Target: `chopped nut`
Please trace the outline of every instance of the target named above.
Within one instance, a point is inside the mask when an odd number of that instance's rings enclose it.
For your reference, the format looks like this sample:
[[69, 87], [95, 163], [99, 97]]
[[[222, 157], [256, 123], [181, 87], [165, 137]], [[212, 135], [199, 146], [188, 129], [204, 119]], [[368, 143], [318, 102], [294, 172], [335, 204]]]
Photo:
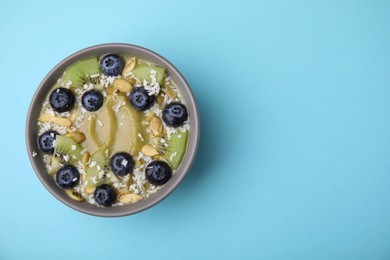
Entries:
[[[135, 165], [137, 166], [135, 167], [139, 167], [143, 164], [143, 160], [137, 160]], [[129, 179], [131, 179], [130, 177]]]
[[127, 194], [127, 190], [123, 189], [118, 189], [118, 192], [119, 196], [122, 196]]
[[151, 157], [159, 154], [159, 152], [152, 146], [147, 144], [142, 147], [141, 152], [147, 156], [150, 156]]
[[42, 114], [38, 119], [39, 121], [44, 122], [49, 122], [52, 116], [49, 114]]
[[77, 118], [78, 114], [77, 110], [76, 110], [72, 112], [69, 118], [69, 119], [71, 122], [75, 122]]
[[127, 204], [133, 203], [137, 202], [143, 198], [143, 197], [137, 194], [124, 194], [126, 195], [122, 195], [119, 199], [119, 203], [120, 202]]
[[155, 160], [158, 160], [165, 161], [165, 158], [164, 157], [160, 155], [155, 155], [157, 156], [153, 156], [154, 161]]
[[96, 187], [86, 187], [85, 190], [86, 193], [89, 194], [93, 194], [95, 191]]
[[87, 167], [90, 156], [89, 152], [85, 152], [82, 158], [82, 160], [85, 170]]
[[71, 137], [76, 143], [80, 143], [83, 142], [86, 138], [84, 134], [79, 132], [72, 132], [67, 134], [64, 136]]
[[163, 130], [163, 125], [161, 119], [159, 117], [153, 116], [150, 121], [150, 129], [151, 129], [154, 136], [157, 136], [161, 134]]
[[137, 58], [133, 57], [127, 60], [124, 68], [122, 73], [125, 77], [126, 76], [135, 68], [136, 63], [136, 59]]
[[[86, 174], [80, 174], [82, 184], [83, 183], [86, 181]], [[85, 166], [84, 169], [85, 171]]]
[[160, 95], [157, 97], [157, 101], [160, 105], [163, 104], [164, 100], [164, 97]]
[[57, 117], [51, 117], [50, 120], [52, 122], [59, 125], [68, 127], [72, 125], [72, 123], [69, 119], [65, 118]]
[[176, 93], [171, 87], [167, 87], [166, 93], [170, 99], [173, 99], [171, 100], [175, 99], [177, 94]]
[[82, 201], [84, 200], [82, 196], [80, 194], [73, 190], [66, 190], [66, 194], [71, 198], [77, 201]]
[[149, 120], [154, 116], [154, 112], [152, 111], [150, 111], [146, 113], [145, 116], [146, 119]]
[[127, 80], [123, 79], [116, 79], [113, 83], [107, 90], [106, 92], [111, 95], [112, 94], [116, 93], [118, 91], [125, 93], [130, 92], [132, 89], [133, 88], [131, 84]]
[[130, 78], [129, 80], [130, 84], [134, 85], [134, 84], [138, 83], [137, 82], [135, 78]]

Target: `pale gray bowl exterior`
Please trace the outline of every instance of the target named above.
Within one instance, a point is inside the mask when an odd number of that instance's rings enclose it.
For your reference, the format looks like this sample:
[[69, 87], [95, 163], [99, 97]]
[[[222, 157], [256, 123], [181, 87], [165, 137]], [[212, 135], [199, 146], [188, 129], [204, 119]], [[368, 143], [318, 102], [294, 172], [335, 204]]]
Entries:
[[[137, 213], [147, 209], [153, 206], [168, 196], [181, 182], [189, 170], [195, 158], [198, 146], [200, 134], [200, 125], [198, 111], [191, 89], [186, 81], [179, 71], [167, 60], [158, 54], [145, 48], [136, 45], [117, 43], [110, 43], [93, 46], [79, 51], [66, 58], [53, 68], [42, 81], [35, 93], [32, 99], [28, 112], [26, 124], [26, 139], [28, 155], [34, 170], [38, 178], [50, 193], [66, 205], [78, 211], [91, 215], [103, 217], [116, 217], [125, 216]], [[66, 67], [80, 59], [93, 56], [101, 56], [109, 53], [134, 55], [139, 58], [147, 60], [167, 68], [168, 73], [177, 84], [181, 92], [186, 103], [190, 119], [190, 133], [186, 152], [178, 169], [169, 182], [157, 192], [146, 199], [136, 203], [128, 205], [111, 207], [98, 207], [85, 202], [78, 202], [68, 197], [63, 189], [59, 188], [49, 176], [42, 159], [42, 155], [37, 144], [37, 121], [41, 108], [42, 103], [48, 92], [62, 75]], [[32, 156], [33, 152], [38, 154], [34, 157]]]

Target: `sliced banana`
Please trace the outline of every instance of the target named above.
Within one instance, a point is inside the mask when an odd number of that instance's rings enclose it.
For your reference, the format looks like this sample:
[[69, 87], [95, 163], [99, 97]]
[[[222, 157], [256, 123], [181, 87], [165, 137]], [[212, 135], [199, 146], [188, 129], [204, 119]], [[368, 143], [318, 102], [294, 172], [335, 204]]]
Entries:
[[137, 202], [143, 198], [141, 195], [135, 194], [124, 194], [126, 195], [122, 195], [119, 199], [119, 203], [120, 202], [127, 204], [133, 203]]
[[73, 190], [66, 190], [66, 194], [71, 198], [77, 201], [82, 201], [84, 200], [82, 196], [80, 194]]
[[154, 156], [159, 155], [159, 152], [152, 146], [147, 144], [142, 147], [141, 152], [147, 156], [151, 157]]

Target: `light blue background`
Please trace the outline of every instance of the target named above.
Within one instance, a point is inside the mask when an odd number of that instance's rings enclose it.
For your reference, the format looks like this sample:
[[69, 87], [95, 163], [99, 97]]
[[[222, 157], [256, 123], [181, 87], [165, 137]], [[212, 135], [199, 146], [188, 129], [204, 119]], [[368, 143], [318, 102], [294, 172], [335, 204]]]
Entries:
[[[2, 0], [0, 4], [0, 66], [2, 97], [0, 104], [1, 135], [0, 242], [0, 259], [301, 259], [390, 259], [390, 1], [231, 1], [191, 1], [20, 1]], [[106, 42], [122, 42], [142, 45], [163, 55], [179, 68], [192, 86], [201, 113], [202, 133], [198, 156], [191, 171], [180, 187], [168, 198], [148, 211], [133, 216], [115, 219], [96, 218], [73, 211], [62, 204], [49, 194], [37, 179], [27, 158], [24, 138], [25, 118], [32, 95], [47, 72], [63, 58], [84, 47]]]

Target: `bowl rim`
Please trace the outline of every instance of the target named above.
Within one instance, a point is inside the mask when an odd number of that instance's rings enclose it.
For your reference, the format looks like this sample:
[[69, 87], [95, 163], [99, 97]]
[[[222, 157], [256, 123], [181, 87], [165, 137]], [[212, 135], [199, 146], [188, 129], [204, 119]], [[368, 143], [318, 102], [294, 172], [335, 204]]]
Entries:
[[[103, 44], [95, 45], [80, 50], [70, 55], [62, 60], [49, 71], [37, 88], [32, 98], [29, 106], [26, 120], [25, 135], [28, 157], [36, 175], [45, 188], [57, 199], [67, 206], [73, 209], [86, 214], [99, 217], [119, 217], [126, 216], [138, 213], [150, 208], [157, 204], [167, 197], [177, 188], [189, 171], [195, 158], [198, 148], [200, 136], [200, 122], [198, 108], [192, 91], [187, 81], [177, 68], [169, 61], [158, 53], [143, 47], [137, 45], [125, 43], [107, 43]], [[64, 69], [73, 62], [89, 56], [83, 56], [85, 53], [107, 49], [107, 53], [115, 53], [115, 49], [126, 49], [135, 51], [144, 54], [162, 62], [161, 66], [165, 66], [169, 70], [181, 81], [182, 85], [178, 86], [183, 94], [185, 90], [187, 98], [185, 100], [191, 116], [190, 136], [187, 142], [187, 149], [182, 161], [174, 176], [178, 176], [173, 184], [168, 188], [164, 189], [166, 185], [156, 193], [154, 197], [150, 199], [151, 196], [144, 200], [142, 206], [128, 209], [126, 211], [125, 207], [130, 205], [111, 207], [114, 208], [122, 208], [122, 210], [109, 211], [101, 209], [109, 209], [111, 208], [97, 207], [89, 208], [83, 207], [84, 203], [77, 202], [71, 204], [64, 191], [61, 195], [60, 187], [54, 187], [49, 183], [54, 181], [44, 177], [43, 174], [47, 174], [47, 171], [42, 172], [39, 168], [38, 164], [39, 162], [33, 154], [34, 150], [33, 145], [37, 141], [30, 134], [34, 127], [36, 128], [37, 118], [33, 117], [33, 111], [35, 107], [43, 102], [38, 103], [38, 96], [45, 88], [49, 89], [53, 86], [49, 82], [52, 75], [56, 73], [61, 69], [63, 74]]]

